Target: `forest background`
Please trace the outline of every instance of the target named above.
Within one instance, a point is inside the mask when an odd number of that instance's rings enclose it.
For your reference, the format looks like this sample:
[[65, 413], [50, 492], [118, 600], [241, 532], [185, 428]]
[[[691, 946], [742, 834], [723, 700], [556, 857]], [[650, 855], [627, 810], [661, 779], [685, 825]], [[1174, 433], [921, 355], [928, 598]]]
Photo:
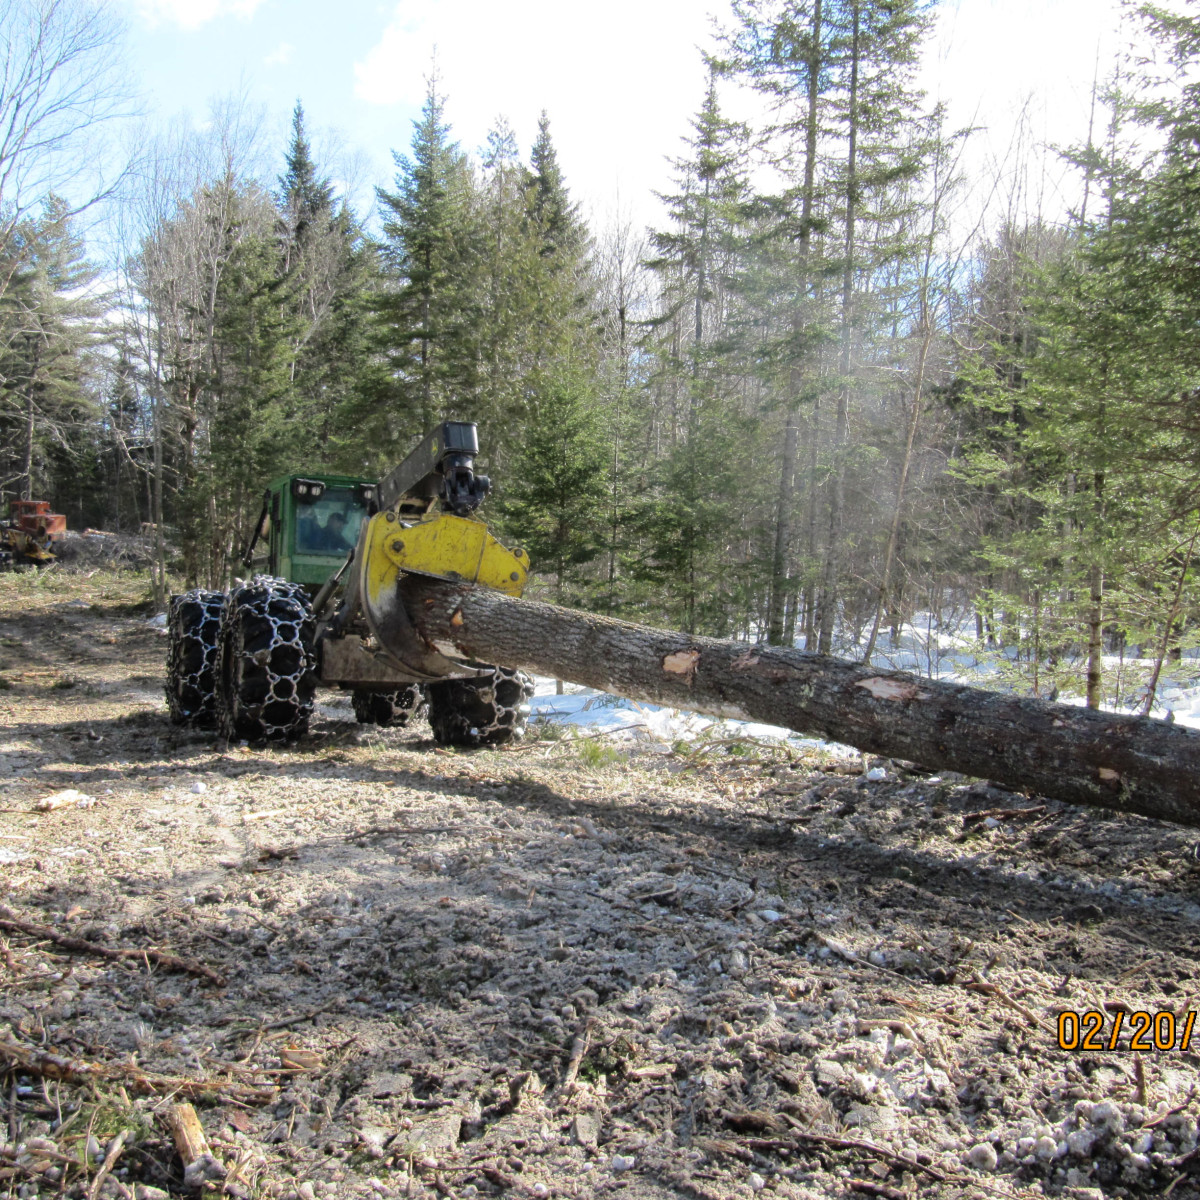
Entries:
[[[1011, 682], [1040, 696], [1076, 691], [1090, 703], [1151, 708], [1163, 665], [1200, 644], [1200, 4], [1129, 7], [1129, 52], [1096, 81], [1092, 120], [1071, 149], [1054, 151], [1013, 140], [1015, 160], [990, 179], [966, 172], [973, 130], [953, 128], [914, 82], [936, 8], [919, 0], [734, 0], [705, 56], [709, 82], [674, 162], [660, 226], [644, 232], [625, 220], [589, 228], [560, 168], [548, 116], [527, 152], [500, 119], [477, 155], [458, 146], [435, 73], [422, 111], [371, 211], [357, 209], [315, 157], [298, 102], [287, 142], [265, 148], [262, 122], [243, 100], [217, 103], [205, 128], [154, 137], [110, 180], [78, 168], [101, 133], [128, 121], [130, 90], [111, 69], [122, 29], [88, 0], [0, 0], [0, 498], [46, 498], [77, 527], [156, 531], [155, 588], [228, 582], [270, 477], [303, 469], [377, 476], [443, 416], [480, 422], [496, 532], [529, 548], [542, 595], [657, 625], [872, 658], [918, 614], [1001, 655]], [[1060, 153], [1078, 174], [1080, 204], [1061, 220], [1037, 211], [1039, 155]], [[726, 96], [755, 94], [754, 120], [732, 119]], [[272, 148], [279, 165], [268, 175], [256, 166]], [[1140, 667], [1113, 673], [1113, 655]]]

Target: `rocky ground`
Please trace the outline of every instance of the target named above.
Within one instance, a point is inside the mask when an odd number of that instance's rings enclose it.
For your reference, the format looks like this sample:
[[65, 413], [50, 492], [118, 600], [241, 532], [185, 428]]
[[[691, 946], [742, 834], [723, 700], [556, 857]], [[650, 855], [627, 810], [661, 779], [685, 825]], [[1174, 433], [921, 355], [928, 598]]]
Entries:
[[[910, 774], [895, 764], [784, 753], [765, 745], [611, 751], [603, 740], [538, 735], [513, 750], [459, 753], [435, 749], [424, 724], [396, 732], [356, 726], [346, 699], [328, 693], [311, 738], [291, 748], [228, 747], [169, 724], [161, 693], [165, 639], [144, 607], [138, 575], [0, 576], [0, 1196], [157, 1196], [185, 1194], [184, 1168], [167, 1120], [185, 1102], [199, 1114], [212, 1156], [187, 1182], [234, 1196], [656, 1197], [1003, 1196], [1200, 1196], [1197, 1140], [1199, 832], [1005, 793], [980, 781]], [[1072, 1013], [1091, 1013], [1071, 1051]]]

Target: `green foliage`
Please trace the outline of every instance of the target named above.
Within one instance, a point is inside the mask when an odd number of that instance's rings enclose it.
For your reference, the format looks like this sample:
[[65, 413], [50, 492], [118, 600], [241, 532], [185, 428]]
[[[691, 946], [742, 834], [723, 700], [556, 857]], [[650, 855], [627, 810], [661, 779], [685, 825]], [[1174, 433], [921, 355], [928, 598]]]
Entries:
[[[958, 144], [912, 83], [930, 13], [922, 0], [737, 0], [649, 240], [624, 226], [592, 231], [568, 188], [544, 112], [527, 157], [502, 120], [474, 159], [453, 140], [446, 99], [433, 80], [390, 190], [378, 190], [383, 236], [372, 241], [313, 153], [299, 103], [271, 192], [222, 150], [177, 194], [167, 187], [127, 272], [139, 296], [108, 322], [82, 245], [60, 200], [19, 225], [0, 271], [0, 486], [54, 496], [75, 522], [160, 520], [179, 531], [188, 582], [224, 582], [269, 477], [308, 466], [373, 474], [389, 467], [441, 418], [479, 421], [499, 532], [526, 547], [553, 597], [700, 632], [782, 643], [862, 651], [861, 630], [899, 629], [920, 609], [977, 602], [981, 642], [1005, 651], [1005, 681], [1042, 692], [1082, 686], [1092, 701], [1156, 683], [1148, 668], [1103, 674], [1102, 650], [1164, 659], [1194, 641], [1200, 624], [1200, 352], [1193, 334], [1200, 317], [1200, 153], [1197, 136], [1200, 17], [1144, 6], [1166, 73], [1111, 89], [1107, 137], [1071, 154], [1087, 178], [1087, 207], [1069, 227], [1012, 221], [977, 250], [971, 288], [955, 288], [943, 213]], [[728, 85], [754, 88], [766, 102], [751, 127], [727, 118], [721, 100]]]
[[475, 351], [477, 295], [474, 287], [479, 235], [475, 204], [475, 182], [468, 158], [450, 138], [450, 127], [445, 118], [445, 101], [431, 78], [420, 120], [415, 122], [411, 156], [396, 154], [396, 191], [376, 191], [384, 212], [383, 262], [391, 284], [376, 299], [381, 346], [388, 358], [390, 378], [380, 399], [387, 403], [388, 422], [376, 426], [384, 448], [399, 447], [409, 438], [419, 436], [443, 416], [463, 413], [464, 402], [475, 395], [477, 363]]
[[[1157, 80], [1141, 81], [1151, 98], [1138, 104], [1113, 91], [1107, 148], [1087, 147], [1075, 155], [1102, 193], [1099, 209], [1037, 267], [1028, 252], [1048, 246], [1046, 232], [1009, 234], [1010, 246], [998, 246], [996, 258], [1011, 263], [1002, 289], [981, 289], [981, 316], [990, 319], [986, 344], [969, 379], [976, 426], [961, 473], [986, 494], [991, 518], [983, 558], [999, 585], [1010, 641], [1030, 641], [1029, 670], [1035, 680], [1055, 672], [1063, 658], [1087, 657], [1087, 702], [1098, 706], [1107, 690], [1101, 658], [1105, 640], [1111, 650], [1132, 641], [1151, 654], [1179, 636], [1199, 600], [1191, 573], [1196, 504], [1200, 496], [1200, 456], [1196, 452], [1196, 382], [1200, 359], [1183, 330], [1200, 315], [1200, 274], [1193, 270], [1200, 232], [1194, 204], [1200, 166], [1192, 136], [1194, 88], [1185, 71], [1200, 48], [1200, 20], [1143, 10], [1185, 79], [1173, 104]], [[1167, 134], [1161, 152], [1139, 160], [1119, 152], [1128, 112], [1138, 123], [1153, 123]]]
[[612, 746], [606, 745], [594, 738], [579, 738], [575, 749], [580, 762], [585, 767], [591, 769], [600, 769], [624, 761], [624, 757], [620, 751]]
[[99, 271], [86, 259], [86, 251], [66, 201], [51, 194], [38, 214], [18, 222], [5, 240], [0, 275], [7, 285], [0, 292], [0, 490], [26, 498], [52, 498], [60, 478], [69, 478], [78, 458], [82, 460], [90, 424], [98, 414], [96, 388], [105, 301], [94, 289]]
[[304, 432], [302, 445], [295, 448], [294, 462], [306, 461], [317, 467], [361, 470], [367, 457], [359, 437], [351, 435], [362, 397], [377, 382], [370, 314], [379, 285], [377, 256], [347, 204], [337, 204], [331, 182], [319, 175], [305, 131], [302, 107], [298, 103], [293, 118], [293, 131], [277, 199], [281, 278], [277, 297], [289, 320], [288, 420]]
[[532, 404], [532, 415], [505, 490], [502, 510], [505, 529], [528, 550], [536, 571], [553, 579], [554, 598], [559, 602], [586, 599], [587, 591], [583, 568], [597, 559], [604, 548], [603, 507], [606, 497], [605, 478], [608, 454], [602, 438], [600, 417], [587, 380], [566, 370], [546, 380]]

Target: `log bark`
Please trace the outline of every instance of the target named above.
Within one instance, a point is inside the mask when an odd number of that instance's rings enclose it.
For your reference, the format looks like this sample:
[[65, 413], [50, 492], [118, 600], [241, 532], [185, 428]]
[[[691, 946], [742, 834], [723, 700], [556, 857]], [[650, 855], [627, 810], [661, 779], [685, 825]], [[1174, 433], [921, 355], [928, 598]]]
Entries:
[[534, 671], [628, 697], [729, 718], [761, 721], [854, 746], [860, 750], [989, 779], [1020, 790], [1070, 802], [1200, 826], [1200, 732], [1149, 718], [1111, 714], [933, 680], [806, 652], [668, 632], [482, 589], [408, 576], [401, 588], [417, 633], [445, 654]]

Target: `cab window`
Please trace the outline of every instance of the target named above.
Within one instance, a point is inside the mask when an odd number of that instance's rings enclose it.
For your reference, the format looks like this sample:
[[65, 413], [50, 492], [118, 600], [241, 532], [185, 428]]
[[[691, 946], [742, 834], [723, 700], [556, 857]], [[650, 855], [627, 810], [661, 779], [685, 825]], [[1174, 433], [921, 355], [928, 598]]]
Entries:
[[325, 554], [343, 556], [356, 544], [360, 527], [365, 515], [365, 507], [361, 496], [355, 490], [327, 488], [319, 499], [310, 504], [297, 506], [296, 552], [304, 554]]

